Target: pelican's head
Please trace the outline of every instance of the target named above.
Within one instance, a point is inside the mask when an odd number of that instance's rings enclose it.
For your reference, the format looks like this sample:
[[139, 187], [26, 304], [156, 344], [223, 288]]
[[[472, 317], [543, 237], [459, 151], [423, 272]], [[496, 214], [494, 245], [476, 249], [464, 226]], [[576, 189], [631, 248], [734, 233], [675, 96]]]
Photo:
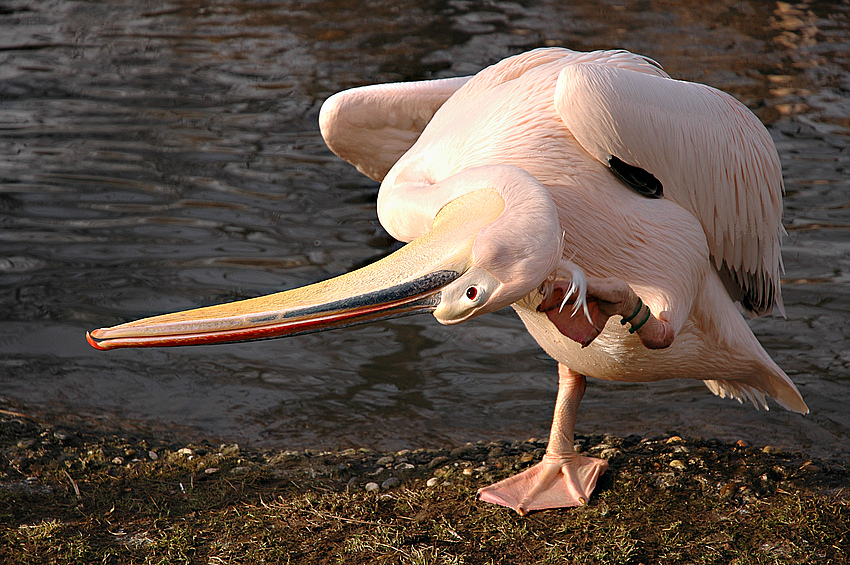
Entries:
[[[394, 253], [364, 268], [312, 285], [262, 297], [153, 317], [92, 331], [87, 336], [90, 344], [98, 349], [129, 347], [170, 346], [244, 341], [296, 335], [431, 311], [440, 323], [451, 324], [512, 304], [537, 288], [553, 270], [561, 247], [546, 252], [553, 257], [541, 260], [528, 234], [513, 233], [509, 226], [521, 218], [507, 204], [503, 194], [491, 187], [463, 194], [447, 203], [435, 217], [431, 230]], [[536, 273], [528, 274], [530, 266]]]

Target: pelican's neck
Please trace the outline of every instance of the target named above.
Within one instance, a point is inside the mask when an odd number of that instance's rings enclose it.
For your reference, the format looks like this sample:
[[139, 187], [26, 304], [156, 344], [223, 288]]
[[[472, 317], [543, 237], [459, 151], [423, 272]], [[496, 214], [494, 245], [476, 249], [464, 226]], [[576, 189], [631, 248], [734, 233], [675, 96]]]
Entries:
[[383, 184], [378, 199], [378, 212], [380, 221], [390, 234], [402, 241], [410, 241], [426, 234], [431, 230], [434, 218], [445, 205], [461, 196], [475, 191], [488, 189], [496, 191], [504, 202], [504, 209], [500, 216], [479, 231], [474, 243], [472, 261], [503, 282], [503, 294], [511, 299], [505, 305], [521, 298], [535, 288], [553, 272], [561, 259], [563, 251], [563, 236], [556, 207], [549, 192], [537, 179], [522, 168], [505, 165], [488, 165], [464, 170], [435, 183], [416, 181], [398, 182], [402, 176], [388, 175], [395, 182]]
[[505, 212], [519, 221], [544, 216], [557, 218], [557, 212], [548, 190], [531, 175], [519, 167], [499, 165], [487, 165], [463, 170], [444, 179], [436, 182], [421, 174], [408, 174], [406, 170], [396, 174], [392, 170], [382, 184], [377, 200], [378, 220], [393, 237], [406, 242], [422, 236], [431, 229], [434, 218], [445, 205], [459, 197], [478, 190], [491, 189], [499, 193], [505, 202]]

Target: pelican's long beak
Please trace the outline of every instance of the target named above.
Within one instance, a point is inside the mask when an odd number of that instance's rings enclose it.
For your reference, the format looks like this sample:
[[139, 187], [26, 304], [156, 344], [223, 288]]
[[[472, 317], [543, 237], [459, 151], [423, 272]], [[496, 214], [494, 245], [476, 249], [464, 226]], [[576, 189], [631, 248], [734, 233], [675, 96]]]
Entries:
[[498, 217], [504, 208], [503, 199], [494, 190], [479, 190], [453, 200], [442, 209], [435, 219], [431, 231], [376, 263], [338, 277], [304, 287], [253, 299], [157, 316], [89, 332], [86, 337], [93, 347], [102, 350], [126, 347], [158, 347], [246, 341], [296, 335], [432, 311], [440, 304], [440, 290], [464, 273], [471, 264], [473, 243], [478, 232]]

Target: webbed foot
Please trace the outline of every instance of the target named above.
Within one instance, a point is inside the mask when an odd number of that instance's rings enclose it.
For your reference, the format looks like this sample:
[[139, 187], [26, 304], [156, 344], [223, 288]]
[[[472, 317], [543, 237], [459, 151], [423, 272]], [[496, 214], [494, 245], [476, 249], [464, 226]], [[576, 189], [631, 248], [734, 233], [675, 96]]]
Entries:
[[596, 485], [598, 479], [608, 467], [607, 461], [571, 453], [561, 456], [553, 455], [547, 453], [541, 462], [514, 476], [478, 490], [478, 496], [480, 500], [512, 508], [522, 516], [532, 511], [551, 508], [572, 507], [586, 504]]

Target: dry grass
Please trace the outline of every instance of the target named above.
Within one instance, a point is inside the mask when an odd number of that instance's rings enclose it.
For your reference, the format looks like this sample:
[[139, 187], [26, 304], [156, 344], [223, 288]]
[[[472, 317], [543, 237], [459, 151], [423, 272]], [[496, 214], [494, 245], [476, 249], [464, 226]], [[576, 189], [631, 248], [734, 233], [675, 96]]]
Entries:
[[[0, 488], [0, 563], [258, 563], [435, 564], [542, 563], [610, 564], [675, 563], [708, 564], [844, 563], [850, 560], [848, 474], [843, 466], [808, 461], [799, 454], [775, 454], [713, 442], [646, 441], [591, 438], [589, 450], [614, 448], [611, 467], [588, 507], [540, 512], [523, 518], [507, 510], [476, 501], [475, 489], [529, 465], [527, 453], [539, 454], [540, 444], [504, 444], [503, 456], [486, 459], [486, 471], [472, 472], [492, 446], [482, 444], [454, 457], [445, 452], [414, 452], [407, 456], [418, 463], [403, 476], [400, 487], [368, 493], [361, 488], [382, 454], [359, 452], [312, 454], [250, 453], [231, 447], [200, 446], [191, 455], [143, 440], [77, 434], [69, 441], [43, 440], [50, 429], [23, 421], [16, 433], [6, 421], [3, 436]], [[673, 457], [685, 461], [685, 469], [670, 467]], [[425, 481], [439, 474], [439, 486], [427, 487]], [[427, 462], [439, 456], [448, 458], [429, 468]]]

